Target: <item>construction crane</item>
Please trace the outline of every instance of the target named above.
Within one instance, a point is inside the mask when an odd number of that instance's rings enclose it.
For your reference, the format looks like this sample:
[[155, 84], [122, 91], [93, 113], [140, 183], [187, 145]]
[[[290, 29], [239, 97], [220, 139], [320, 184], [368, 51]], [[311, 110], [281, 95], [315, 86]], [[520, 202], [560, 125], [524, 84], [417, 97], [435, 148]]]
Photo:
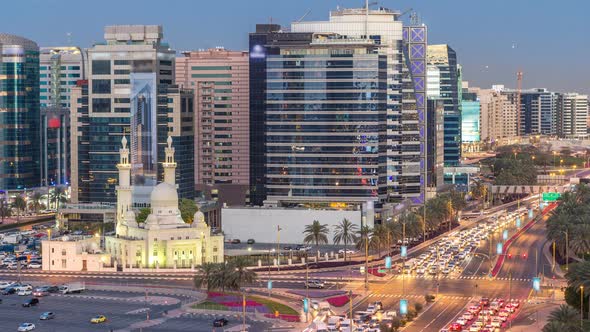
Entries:
[[307, 15], [311, 13], [311, 9], [308, 9], [304, 15], [296, 21], [297, 23], [302, 21]]
[[516, 100], [517, 114], [517, 136], [521, 136], [521, 100], [522, 86], [523, 72], [519, 70], [517, 73], [517, 96]]

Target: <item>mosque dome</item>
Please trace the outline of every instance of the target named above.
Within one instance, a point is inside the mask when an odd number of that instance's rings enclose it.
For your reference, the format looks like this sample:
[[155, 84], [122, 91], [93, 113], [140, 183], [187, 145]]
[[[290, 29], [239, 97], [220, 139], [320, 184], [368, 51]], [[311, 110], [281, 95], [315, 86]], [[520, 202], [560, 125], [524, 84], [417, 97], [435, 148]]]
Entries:
[[178, 194], [175, 186], [164, 182], [157, 185], [153, 190], [151, 194], [151, 205], [153, 213], [158, 213], [158, 210], [169, 209], [178, 210]]

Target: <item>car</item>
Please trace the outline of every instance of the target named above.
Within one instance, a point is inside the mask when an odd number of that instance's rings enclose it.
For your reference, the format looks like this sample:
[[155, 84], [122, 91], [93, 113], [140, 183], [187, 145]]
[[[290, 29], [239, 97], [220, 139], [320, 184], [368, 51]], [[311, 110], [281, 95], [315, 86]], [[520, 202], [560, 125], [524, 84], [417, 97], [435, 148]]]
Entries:
[[452, 271], [447, 267], [445, 268], [443, 268], [441, 272], [446, 275], [450, 273]]
[[35, 298], [31, 298], [22, 303], [22, 307], [28, 307], [37, 306], [35, 305], [39, 304], [39, 299]]
[[32, 291], [33, 289], [34, 288], [30, 285], [18, 285], [14, 287], [18, 290], [17, 291], [27, 290]]
[[0, 282], [0, 290], [2, 290], [11, 286], [14, 285], [14, 282], [7, 281], [5, 282]]
[[32, 295], [32, 291], [30, 290], [22, 290], [18, 291], [17, 295], [20, 296], [27, 296]]
[[8, 287], [4, 289], [3, 289], [1, 294], [4, 295], [8, 295], [15, 294], [17, 292], [16, 288], [12, 287]]
[[255, 240], [253, 239], [248, 239], [247, 242], [247, 244], [254, 244], [255, 242]]
[[45, 312], [41, 314], [39, 319], [42, 320], [48, 320], [53, 319], [55, 318], [55, 314], [52, 312]]
[[461, 331], [463, 330], [463, 326], [457, 323], [452, 323], [449, 328], [450, 331]]
[[228, 325], [229, 321], [225, 318], [220, 318], [213, 321], [213, 327], [224, 327], [222, 326]]
[[484, 307], [489, 305], [490, 303], [490, 302], [489, 298], [483, 297], [482, 299], [481, 297], [480, 303], [479, 301], [480, 305], [484, 306]]
[[33, 291], [32, 295], [36, 297], [41, 297], [50, 295], [49, 294], [49, 292], [45, 289], [35, 289], [37, 290]]
[[491, 321], [491, 326], [494, 327], [501, 327], [502, 323], [502, 321], [498, 318], [496, 318]]
[[284, 245], [283, 250], [287, 250], [288, 251], [293, 250], [293, 247], [291, 246], [285, 246]]
[[322, 289], [325, 287], [325, 283], [323, 281], [319, 280], [309, 280], [307, 283], [307, 287], [310, 288], [315, 288]]
[[462, 325], [460, 326], [465, 326], [467, 323], [469, 321], [464, 318], [460, 318], [456, 320], [456, 323]]
[[343, 253], [350, 254], [355, 254], [356, 252], [355, 250], [349, 249], [341, 249], [337, 252], [340, 254], [345, 254]]
[[473, 313], [467, 312], [462, 315], [462, 318], [468, 321], [472, 320], [474, 317]]
[[238, 239], [233, 239], [232, 241], [231, 239], [231, 244], [239, 244], [242, 242]]
[[98, 324], [101, 323], [106, 322], [107, 318], [103, 315], [98, 315], [91, 318], [90, 322], [94, 324]]
[[21, 324], [20, 324], [17, 330], [17, 331], [22, 332], [31, 331], [35, 329], [35, 325], [32, 323], [23, 323]]
[[28, 264], [27, 268], [32, 269], [39, 269], [43, 266], [39, 263], [35, 262], [32, 262]]
[[468, 331], [471, 332], [479, 332], [481, 328], [477, 326], [471, 326]]

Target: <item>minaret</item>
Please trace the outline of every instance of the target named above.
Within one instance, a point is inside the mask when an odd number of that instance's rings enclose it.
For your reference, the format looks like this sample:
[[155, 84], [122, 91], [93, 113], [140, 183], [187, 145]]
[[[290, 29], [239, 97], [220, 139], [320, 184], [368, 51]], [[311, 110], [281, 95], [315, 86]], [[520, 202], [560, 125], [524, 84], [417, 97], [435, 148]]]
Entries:
[[163, 163], [164, 175], [164, 182], [175, 186], [175, 175], [176, 163], [174, 160], [174, 156], [175, 150], [172, 146], [172, 139], [169, 135], [167, 141], [168, 145], [165, 149], [165, 162]]
[[125, 218], [125, 214], [132, 206], [132, 189], [130, 181], [131, 177], [131, 166], [129, 158], [129, 150], [127, 147], [127, 140], [124, 135], [121, 142], [123, 147], [119, 150], [120, 156], [120, 161], [117, 165], [119, 172], [119, 184], [116, 188], [117, 192], [117, 225], [118, 227]]

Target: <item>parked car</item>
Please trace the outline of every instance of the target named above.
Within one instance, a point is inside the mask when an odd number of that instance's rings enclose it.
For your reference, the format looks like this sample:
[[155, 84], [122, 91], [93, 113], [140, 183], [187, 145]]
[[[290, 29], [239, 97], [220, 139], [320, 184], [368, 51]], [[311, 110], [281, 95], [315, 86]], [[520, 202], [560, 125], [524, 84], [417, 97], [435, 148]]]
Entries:
[[48, 320], [53, 319], [55, 318], [55, 314], [52, 312], [45, 312], [40, 315], [40, 320]]
[[222, 327], [226, 325], [228, 325], [229, 321], [225, 318], [220, 318], [213, 321], [213, 327]]
[[43, 266], [39, 263], [35, 262], [32, 262], [28, 264], [27, 268], [32, 269], [39, 269]]
[[22, 305], [24, 307], [28, 307], [37, 306], [35, 305], [39, 304], [39, 299], [35, 298], [31, 298], [31, 299], [25, 301]]
[[247, 242], [247, 244], [254, 244], [255, 242], [255, 240], [253, 239], [248, 239]]
[[9, 295], [14, 294], [18, 291], [15, 290], [17, 289], [13, 287], [8, 287], [3, 290], [2, 291], [2, 295]]
[[232, 241], [231, 239], [231, 244], [239, 244], [242, 242], [238, 239], [233, 239]]

